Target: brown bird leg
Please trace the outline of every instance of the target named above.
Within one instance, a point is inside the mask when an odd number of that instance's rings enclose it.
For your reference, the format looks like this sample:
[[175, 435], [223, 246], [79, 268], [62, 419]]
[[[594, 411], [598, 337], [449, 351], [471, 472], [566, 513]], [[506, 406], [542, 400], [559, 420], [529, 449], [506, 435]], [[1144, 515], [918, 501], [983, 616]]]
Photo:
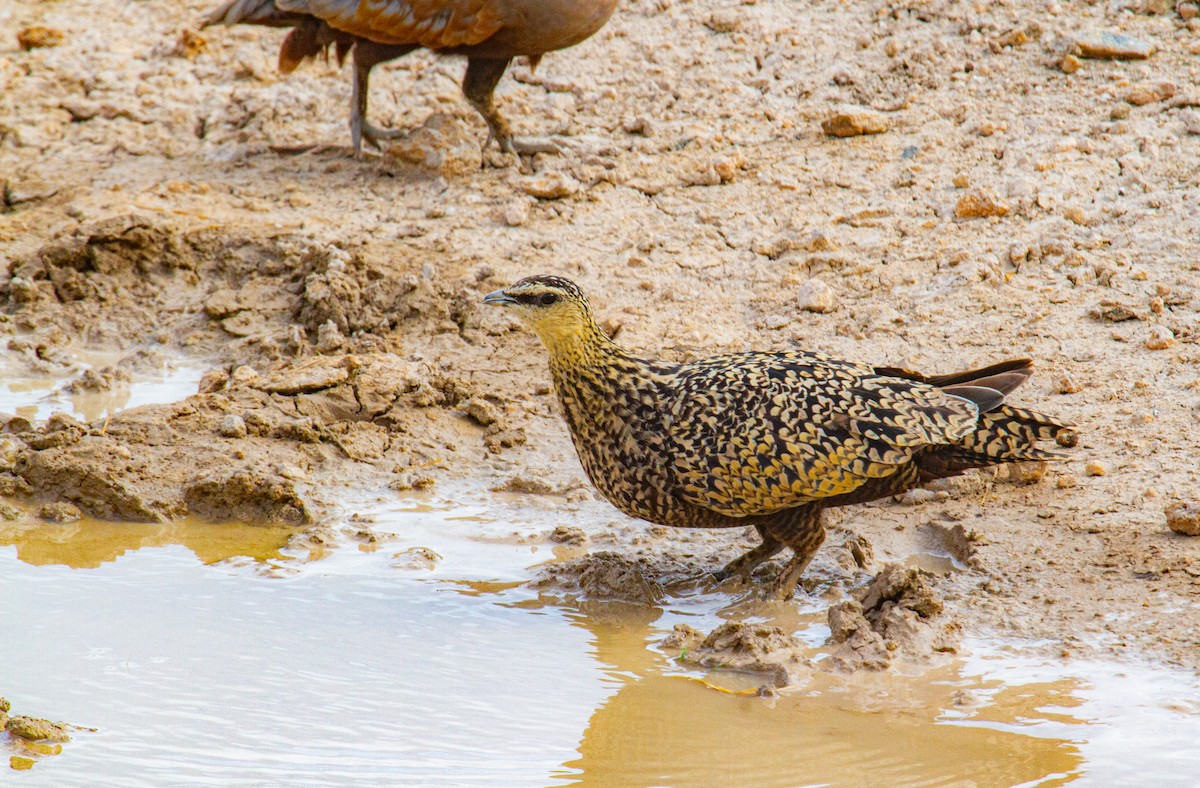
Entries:
[[755, 527], [762, 539], [762, 543], [731, 562], [722, 569], [714, 573], [717, 580], [723, 580], [736, 575], [741, 575], [749, 579], [754, 569], [760, 564], [774, 556], [785, 547], [784, 543], [776, 539], [766, 531], [765, 526], [757, 523]]
[[472, 57], [468, 61], [462, 89], [466, 98], [481, 115], [489, 127], [489, 141], [495, 139], [502, 150], [519, 160], [519, 154], [552, 153], [561, 153], [560, 147], [551, 140], [543, 139], [522, 140], [513, 138], [509, 125], [496, 109], [494, 102], [494, 90], [512, 60], [478, 58]]
[[793, 517], [783, 523], [770, 523], [767, 527], [768, 532], [777, 540], [792, 548], [794, 556], [784, 567], [777, 578], [766, 590], [766, 597], [785, 600], [792, 596], [801, 577], [825, 538], [824, 526], [821, 521], [821, 508], [806, 506], [792, 511]]
[[396, 45], [385, 45], [361, 39], [356, 42], [353, 51], [353, 63], [354, 73], [351, 104], [351, 114], [350, 125], [355, 158], [361, 157], [362, 142], [365, 141], [374, 148], [380, 149], [379, 140], [395, 139], [406, 135], [408, 131], [379, 129], [367, 122], [367, 112], [369, 88], [369, 74], [375, 65], [404, 55], [416, 47]]

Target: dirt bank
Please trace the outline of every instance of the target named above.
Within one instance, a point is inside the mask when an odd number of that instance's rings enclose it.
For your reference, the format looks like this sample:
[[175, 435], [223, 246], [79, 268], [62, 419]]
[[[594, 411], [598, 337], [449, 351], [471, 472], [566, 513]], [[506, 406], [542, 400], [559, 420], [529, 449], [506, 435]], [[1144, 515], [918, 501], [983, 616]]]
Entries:
[[[564, 536], [616, 555], [618, 571], [554, 580], [571, 592], [634, 576], [646, 602], [748, 545], [744, 533], [694, 534], [630, 523], [591, 498], [558, 415], [536, 340], [478, 303], [481, 294], [532, 272], [560, 272], [582, 283], [610, 329], [629, 347], [679, 360], [731, 349], [803, 347], [884, 364], [941, 372], [1028, 354], [1040, 367], [1017, 401], [1074, 420], [1082, 437], [1070, 460], [1039, 473], [973, 475], [930, 492], [842, 512], [808, 582], [817, 594], [866, 590], [887, 563], [915, 553], [955, 555], [961, 566], [924, 578], [942, 607], [937, 625], [1050, 639], [1057, 651], [1141, 654], [1200, 667], [1200, 546], [1168, 529], [1164, 509], [1199, 499], [1200, 131], [1195, 3], [1058, 3], [626, 1], [601, 35], [504, 81], [498, 99], [519, 132], [560, 134], [568, 152], [534, 158], [526, 175], [480, 148], [486, 134], [455, 86], [463, 65], [419, 53], [379, 69], [371, 112], [380, 124], [425, 129], [385, 158], [350, 159], [345, 125], [349, 74], [320, 62], [282, 79], [273, 68], [278, 32], [238, 28], [183, 35], [210, 3], [155, 0], [130, 7], [91, 0], [5, 4], [0, 30], [46, 27], [62, 32], [25, 51], [10, 33], [0, 42], [0, 326], [11, 354], [35, 370], [62, 371], [70, 345], [122, 350], [132, 365], [182, 353], [212, 365], [195, 396], [177, 404], [134, 409], [102, 423], [6, 421], [0, 477], [4, 494], [111, 518], [166, 519], [186, 514], [320, 524], [344, 489], [453, 488], [464, 480], [564, 501]], [[906, 607], [902, 592], [840, 619], [847, 644], [902, 627], [884, 607]], [[1101, 31], [1121, 31], [1154, 49], [1144, 61], [1096, 59], [1081, 45]]]

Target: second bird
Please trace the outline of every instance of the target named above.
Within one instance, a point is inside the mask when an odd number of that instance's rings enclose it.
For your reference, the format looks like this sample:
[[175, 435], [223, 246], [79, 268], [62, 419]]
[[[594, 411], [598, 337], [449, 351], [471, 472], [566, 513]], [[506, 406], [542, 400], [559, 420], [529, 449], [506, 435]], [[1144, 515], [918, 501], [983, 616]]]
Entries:
[[363, 139], [378, 148], [378, 141], [404, 135], [402, 131], [377, 129], [366, 120], [370, 71], [376, 65], [423, 47], [445, 54], [466, 56], [468, 63], [463, 83], [464, 95], [486, 121], [491, 135], [509, 154], [543, 151], [544, 143], [527, 143], [513, 137], [509, 127], [494, 105], [493, 92], [513, 58], [526, 55], [535, 67], [544, 54], [579, 44], [603, 27], [613, 12], [618, 0], [232, 0], [209, 14], [204, 25], [240, 23], [292, 28], [280, 48], [279, 66], [287, 74], [305, 60], [334, 47], [339, 62], [351, 53], [354, 70], [350, 125], [355, 153], [360, 153]]

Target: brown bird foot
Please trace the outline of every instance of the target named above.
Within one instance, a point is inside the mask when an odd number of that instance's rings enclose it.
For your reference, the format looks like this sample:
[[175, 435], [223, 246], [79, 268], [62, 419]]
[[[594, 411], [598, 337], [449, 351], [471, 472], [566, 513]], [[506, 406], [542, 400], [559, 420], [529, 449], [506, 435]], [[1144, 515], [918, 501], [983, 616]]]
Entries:
[[798, 590], [804, 594], [808, 593], [799, 583], [802, 575], [812, 559], [814, 553], [797, 554], [784, 566], [776, 580], [764, 588], [764, 598], [774, 599], [782, 601], [792, 598]]

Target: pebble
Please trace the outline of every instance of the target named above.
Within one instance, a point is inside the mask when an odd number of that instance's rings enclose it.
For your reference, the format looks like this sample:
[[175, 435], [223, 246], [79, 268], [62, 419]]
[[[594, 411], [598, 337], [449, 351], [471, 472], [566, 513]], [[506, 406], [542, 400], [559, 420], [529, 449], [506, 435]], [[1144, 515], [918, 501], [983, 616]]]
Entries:
[[820, 313], [826, 313], [834, 311], [837, 306], [836, 297], [831, 287], [821, 280], [813, 278], [801, 285], [797, 292], [798, 305], [803, 310]]
[[418, 128], [405, 137], [395, 141], [384, 151], [383, 164], [386, 171], [403, 173], [415, 170], [439, 175], [445, 177], [467, 176], [478, 172], [482, 165], [482, 150], [476, 135], [457, 119], [443, 113], [434, 113]]
[[981, 218], [997, 216], [1007, 216], [1010, 212], [1010, 206], [991, 189], [984, 188], [968, 192], [959, 199], [954, 210], [955, 216], [960, 219]]
[[59, 29], [43, 26], [32, 26], [20, 30], [16, 36], [18, 44], [21, 48], [27, 51], [37, 48], [44, 48], [57, 47], [65, 41], [65, 33]]
[[1125, 96], [1125, 101], [1131, 105], [1140, 106], [1165, 100], [1174, 96], [1177, 91], [1176, 85], [1172, 82], [1161, 80], [1150, 80], [1135, 84]]
[[1192, 2], [1179, 2], [1176, 7], [1176, 11], [1185, 22], [1195, 19], [1200, 16], [1200, 3]]
[[1189, 536], [1200, 536], [1200, 502], [1184, 502], [1180, 501], [1172, 504], [1165, 508], [1164, 512], [1168, 526], [1173, 532]]
[[846, 137], [883, 133], [889, 129], [888, 119], [882, 114], [875, 111], [863, 108], [846, 108], [839, 111], [822, 121], [821, 126], [824, 133], [829, 136]]
[[521, 180], [521, 190], [535, 198], [548, 200], [559, 199], [571, 196], [579, 192], [581, 187], [579, 182], [567, 174], [559, 172], [553, 172], [542, 175], [527, 177]]
[[705, 24], [711, 30], [718, 33], [731, 33], [740, 31], [742, 28], [742, 20], [738, 12], [733, 9], [721, 9], [713, 12]]
[[484, 399], [477, 397], [472, 397], [459, 404], [457, 409], [464, 413], [481, 426], [490, 426], [498, 420], [499, 416], [496, 406]]
[[1182, 122], [1185, 130], [1188, 134], [1195, 135], [1200, 135], [1200, 114], [1193, 110], [1188, 109], [1180, 112], [1179, 118]]
[[1154, 350], [1161, 350], [1168, 349], [1175, 345], [1175, 337], [1172, 331], [1167, 327], [1160, 325], [1154, 325], [1150, 327], [1151, 336], [1145, 340], [1144, 345], [1147, 349]]
[[242, 438], [246, 437], [248, 431], [245, 421], [241, 416], [234, 414], [229, 414], [223, 418], [218, 427], [218, 432], [222, 437], [231, 438]]
[[1074, 54], [1066, 54], [1059, 63], [1059, 68], [1063, 73], [1072, 74], [1078, 71], [1082, 67], [1082, 62]]
[[1083, 386], [1077, 379], [1070, 375], [1063, 375], [1056, 381], [1055, 392], [1061, 394], [1073, 394], [1083, 390]]
[[15, 437], [10, 435], [0, 435], [0, 472], [11, 472], [13, 469], [21, 452], [25, 447], [22, 441]]
[[1140, 60], [1149, 58], [1155, 51], [1155, 47], [1147, 42], [1121, 34], [1107, 31], [1087, 31], [1076, 37], [1076, 45], [1082, 57], [1093, 59], [1120, 60]]
[[1085, 474], [1090, 477], [1099, 477], [1107, 475], [1107, 468], [1103, 463], [1096, 461], [1090, 461], [1085, 467]]
[[505, 206], [503, 213], [503, 218], [506, 225], [510, 227], [517, 227], [522, 226], [527, 223], [530, 213], [530, 206], [528, 201], [524, 199], [514, 199]]

